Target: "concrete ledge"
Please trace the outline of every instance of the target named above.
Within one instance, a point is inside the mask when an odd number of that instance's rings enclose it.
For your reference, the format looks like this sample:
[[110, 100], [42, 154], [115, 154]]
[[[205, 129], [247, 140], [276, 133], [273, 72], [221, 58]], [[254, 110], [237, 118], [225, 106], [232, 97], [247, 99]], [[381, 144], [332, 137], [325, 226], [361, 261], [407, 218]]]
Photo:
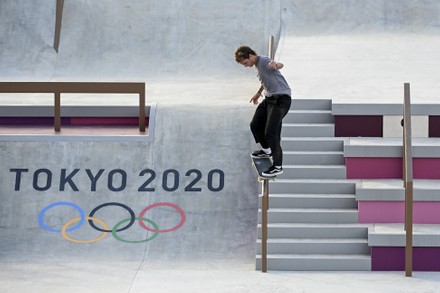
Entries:
[[[402, 113], [401, 115], [383, 115], [383, 137], [390, 137], [394, 138], [399, 137], [403, 137], [403, 129], [401, 123], [403, 117]], [[429, 137], [429, 115], [411, 115], [411, 126], [412, 124], [411, 130], [413, 138], [418, 137], [425, 137], [425, 138]]]
[[[93, 131], [93, 127], [90, 127], [91, 131], [90, 130], [80, 134], [70, 134], [66, 132], [42, 134], [0, 134], [0, 141], [47, 141], [51, 142], [56, 141], [89, 141], [93, 142], [102, 141], [125, 142], [149, 142], [154, 141], [156, 124], [156, 103], [146, 106], [146, 117], [149, 117], [148, 129], [146, 133], [139, 132], [138, 129], [131, 131], [123, 131], [117, 130], [110, 134], [102, 134], [97, 131]], [[100, 117], [138, 117], [139, 113], [139, 106], [63, 106], [62, 111], [62, 115], [68, 116], [85, 117], [89, 116]], [[5, 114], [6, 109], [10, 109], [10, 117], [26, 116], [35, 110], [34, 117], [43, 116], [53, 116], [53, 107], [49, 106], [2, 106], [0, 109], [0, 116]], [[16, 112], [21, 109], [24, 112]]]
[[[351, 138], [344, 140], [344, 157], [395, 157], [402, 158], [402, 138], [379, 138], [381, 137], [373, 138], [359, 137], [357, 138]], [[440, 158], [440, 138], [413, 138], [412, 144], [413, 150], [413, 158]]]
[[[335, 116], [341, 115], [342, 116], [349, 115], [347, 116], [362, 115], [402, 115], [403, 111], [403, 100], [401, 104], [392, 104], [388, 103], [380, 104], [379, 103], [373, 104], [359, 103], [355, 104], [341, 103], [332, 103], [332, 114]], [[411, 104], [411, 115], [440, 115], [440, 104]]]
[[[383, 179], [385, 180], [361, 180], [356, 183], [356, 201], [404, 201], [405, 191], [403, 187], [403, 180]], [[413, 197], [414, 201], [440, 201], [440, 180], [413, 180]]]
[[[368, 236], [368, 244], [371, 250], [372, 271], [405, 271], [405, 257], [406, 235], [403, 224], [375, 224], [369, 227]], [[436, 272], [440, 271], [440, 224], [413, 224], [413, 242], [412, 247], [413, 271], [429, 271]]]
[[152, 138], [148, 135], [89, 135], [59, 135], [53, 134], [55, 135], [0, 135], [0, 141], [31, 142], [80, 142], [78, 141], [87, 142], [96, 142], [100, 141], [113, 142], [151, 142]]
[[[63, 105], [61, 108], [61, 116], [76, 117], [139, 117], [139, 106], [134, 106], [109, 105], [105, 106], [99, 105]], [[54, 109], [53, 105], [2, 105], [0, 108], [0, 117], [50, 117], [54, 116]], [[146, 116], [149, 117], [152, 105], [146, 105]]]
[[[406, 245], [406, 234], [403, 224], [373, 224], [368, 229], [368, 245], [371, 246], [401, 247]], [[415, 224], [413, 227], [413, 247], [440, 247], [440, 225], [436, 224]]]

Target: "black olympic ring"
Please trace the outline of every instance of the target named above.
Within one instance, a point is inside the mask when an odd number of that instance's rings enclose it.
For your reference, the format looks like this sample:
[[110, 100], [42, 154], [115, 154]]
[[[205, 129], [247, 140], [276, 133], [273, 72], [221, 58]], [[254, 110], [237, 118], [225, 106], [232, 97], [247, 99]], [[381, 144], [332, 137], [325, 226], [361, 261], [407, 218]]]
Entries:
[[[116, 230], [116, 232], [119, 232], [125, 230], [129, 228], [134, 224], [136, 217], [136, 216], [133, 210], [127, 206], [123, 204], [115, 202], [109, 202], [100, 205], [96, 207], [90, 212], [89, 217], [93, 217], [95, 213], [96, 212], [100, 209], [106, 206], [119, 206], [127, 210], [130, 214], [130, 219], [129, 223], [125, 226], [121, 228]], [[102, 232], [112, 232], [112, 230], [108, 229], [104, 229], [100, 228], [95, 225], [93, 220], [89, 219], [88, 221], [90, 225], [91, 226], [95, 229]]]

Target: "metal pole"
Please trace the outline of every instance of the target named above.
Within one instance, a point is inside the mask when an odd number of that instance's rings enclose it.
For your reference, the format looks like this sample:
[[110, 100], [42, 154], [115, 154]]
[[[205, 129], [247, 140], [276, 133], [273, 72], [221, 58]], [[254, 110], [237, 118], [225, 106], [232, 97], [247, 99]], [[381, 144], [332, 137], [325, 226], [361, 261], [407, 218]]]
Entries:
[[145, 94], [145, 86], [144, 88], [139, 94], [139, 128], [140, 132], [145, 132], [146, 128], [145, 117], [145, 99], [146, 101]]
[[59, 45], [60, 41], [60, 37], [62, 20], [63, 8], [64, 4], [64, 0], [57, 0], [56, 3], [56, 17], [55, 24], [54, 43], [53, 48], [58, 54]]
[[406, 236], [405, 259], [405, 274], [408, 278], [412, 276], [413, 252], [413, 225], [412, 221], [413, 215], [412, 207], [413, 191], [413, 182], [407, 182], [405, 188], [405, 195], [407, 203], [406, 206], [406, 216], [405, 220], [406, 232]]
[[404, 124], [405, 122], [404, 117], [405, 119], [405, 105], [404, 105], [403, 122], [402, 128], [403, 130], [403, 140], [402, 159], [402, 170], [403, 186], [405, 189], [406, 175], [406, 168], [407, 168], [406, 164], [406, 160], [405, 156], [406, 152], [405, 148], [407, 147], [406, 144], [406, 132]]
[[55, 92], [54, 95], [54, 128], [55, 132], [60, 132], [61, 122], [61, 100], [60, 96], [61, 96], [60, 92]]
[[271, 36], [269, 38], [269, 57], [272, 59], [274, 59], [274, 38], [275, 37]]
[[405, 221], [406, 240], [405, 253], [405, 276], [412, 276], [413, 250], [413, 181], [412, 158], [411, 126], [410, 93], [410, 84], [405, 82], [404, 87], [404, 123], [405, 137], [404, 146], [405, 168]]
[[267, 220], [268, 200], [269, 188], [269, 184], [267, 179], [263, 179], [265, 180], [262, 180], [262, 207], [261, 211], [262, 215], [262, 232], [261, 247], [262, 245], [261, 252], [261, 271], [263, 272], [267, 272]]

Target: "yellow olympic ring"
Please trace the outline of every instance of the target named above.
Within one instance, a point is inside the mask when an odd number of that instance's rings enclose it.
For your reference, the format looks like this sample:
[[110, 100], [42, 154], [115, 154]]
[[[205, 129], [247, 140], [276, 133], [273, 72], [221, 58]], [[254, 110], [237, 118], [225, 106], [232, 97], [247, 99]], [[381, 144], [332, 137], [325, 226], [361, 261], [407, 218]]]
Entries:
[[[61, 231], [61, 235], [67, 240], [76, 243], [91, 243], [99, 241], [103, 239], [107, 236], [108, 232], [103, 232], [100, 237], [94, 239], [86, 240], [80, 240], [72, 238], [67, 235], [66, 230], [73, 224], [81, 220], [81, 217], [77, 217], [69, 221], [62, 227]], [[109, 229], [106, 223], [98, 218], [92, 217], [87, 216], [86, 219], [98, 222], [103, 228], [107, 230]]]

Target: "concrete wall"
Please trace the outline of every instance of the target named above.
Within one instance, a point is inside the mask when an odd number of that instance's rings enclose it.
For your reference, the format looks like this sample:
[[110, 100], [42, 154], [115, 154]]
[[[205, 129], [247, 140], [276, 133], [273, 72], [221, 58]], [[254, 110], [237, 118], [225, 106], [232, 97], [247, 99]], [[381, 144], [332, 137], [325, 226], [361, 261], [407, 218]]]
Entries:
[[[1, 80], [66, 80], [147, 81], [147, 103], [157, 103], [154, 125], [154, 137], [145, 142], [127, 142], [122, 138], [116, 142], [88, 141], [25, 141], [0, 141], [1, 170], [0, 175], [1, 218], [0, 223], [0, 260], [50, 259], [92, 259], [182, 261], [230, 260], [253, 265], [255, 260], [258, 195], [258, 186], [249, 155], [253, 147], [248, 126], [254, 109], [248, 102], [258, 84], [255, 76], [238, 65], [233, 58], [234, 48], [247, 43], [264, 54], [267, 49], [267, 39], [270, 34], [280, 34], [280, 1], [225, 1], [108, 1], [65, 0], [59, 55], [52, 50], [55, 0], [46, 7], [33, 1], [6, 1], [0, 3], [2, 47], [0, 51]], [[113, 202], [123, 203], [137, 215], [152, 203], [165, 202], [176, 206], [161, 206], [153, 208], [145, 215], [163, 229], [172, 229], [182, 222], [180, 229], [160, 234], [149, 243], [131, 244], [116, 240], [111, 234], [96, 243], [81, 244], [65, 240], [61, 233], [46, 231], [40, 225], [61, 229], [66, 222], [80, 215], [72, 206], [54, 206], [41, 215], [45, 207], [58, 202], [69, 202], [79, 206], [87, 216], [98, 205]], [[119, 206], [106, 206], [96, 212], [96, 217], [103, 220], [110, 228], [130, 214]], [[7, 95], [0, 98], [1, 104], [51, 105], [51, 97]], [[102, 98], [88, 95], [77, 100], [79, 105], [117, 105], [134, 102], [121, 97]], [[87, 223], [64, 235], [75, 239], [94, 239], [102, 233], [93, 229]], [[136, 224], [132, 228], [117, 233], [124, 239], [143, 239], [154, 235]], [[75, 104], [75, 96], [62, 102]]]
[[55, 1], [46, 0], [44, 6], [37, 1], [15, 0], [4, 0], [0, 4], [2, 52], [0, 52], [0, 66], [8, 70], [0, 72], [0, 79], [9, 79], [70, 80], [75, 79], [149, 81], [153, 78], [178, 77], [182, 75], [201, 78], [207, 75], [231, 78], [231, 73], [239, 76], [242, 71], [236, 65], [233, 59], [233, 53], [236, 47], [243, 44], [250, 45], [260, 52], [265, 53], [269, 35], [279, 36], [281, 17], [281, 1], [193, 1], [172, 0], [168, 1], [111, 0], [99, 1], [75, 0], [65, 0], [59, 54], [52, 49], [55, 17]]
[[[255, 254], [258, 185], [250, 163], [249, 153], [253, 147], [248, 128], [254, 107], [246, 104], [259, 86], [254, 73], [237, 65], [233, 58], [235, 48], [243, 44], [250, 45], [260, 53], [266, 54], [268, 35], [307, 36], [284, 38], [281, 59], [286, 66], [283, 71], [294, 89], [294, 98], [333, 98], [343, 95], [350, 99], [365, 98], [365, 92], [378, 93], [380, 99], [394, 97], [384, 90], [365, 91], [365, 82], [380, 88], [387, 82], [404, 82], [392, 80], [414, 72], [423, 72], [422, 81], [428, 73], [433, 81], [437, 79], [436, 46], [431, 36], [422, 36], [423, 46], [411, 36], [403, 41], [400, 48], [386, 36], [378, 40], [374, 37], [314, 38], [313, 35], [366, 31], [380, 31], [395, 26], [402, 29], [432, 31], [438, 29], [438, 5], [436, 1], [286, 1], [195, 1], [179, 1], [108, 0], [104, 1], [65, 0], [59, 55], [52, 49], [55, 0], [51, 1], [3, 0], [0, 4], [0, 80], [64, 80], [147, 81], [147, 102], [158, 103], [154, 140], [149, 142], [13, 142], [0, 142], [0, 196], [1, 200], [0, 245], [0, 260], [56, 259], [155, 260], [210, 260], [217, 259], [254, 264]], [[49, 205], [61, 201], [76, 203], [87, 214], [100, 204], [112, 202], [125, 203], [137, 214], [152, 203], [165, 202], [177, 205], [184, 212], [186, 219], [182, 227], [172, 232], [162, 233], [146, 244], [129, 244], [118, 241], [110, 235], [97, 243], [80, 244], [67, 241], [58, 233], [44, 231], [38, 221], [39, 213]], [[161, 227], [172, 228], [183, 218], [177, 211], [167, 206], [154, 208], [148, 216]], [[73, 208], [56, 206], [44, 215], [45, 224], [59, 228], [79, 214]], [[129, 214], [117, 206], [96, 212], [96, 216], [112, 226]], [[67, 232], [72, 238], [85, 239], [96, 238], [101, 234], [84, 224], [81, 229]], [[152, 235], [139, 227], [133, 227], [119, 233], [128, 240]], [[424, 62], [405, 71], [400, 69], [401, 60], [418, 60], [424, 55]], [[137, 191], [154, 171], [156, 176], [147, 187], [155, 191]], [[86, 170], [94, 177], [102, 168], [103, 173], [96, 181], [96, 191]], [[196, 177], [197, 191], [184, 191]], [[219, 174], [224, 173], [224, 187], [217, 191]], [[8, 104], [22, 103], [21, 97], [8, 97]], [[174, 190], [174, 177], [179, 174], [178, 188]], [[17, 182], [18, 171], [12, 169], [21, 169], [21, 181]], [[360, 76], [355, 82], [346, 76]], [[380, 78], [380, 83], [371, 80], [373, 76]], [[46, 186], [49, 173], [53, 181]], [[126, 186], [122, 180], [125, 173], [127, 177]], [[78, 191], [73, 190], [71, 184], [76, 184]]]
[[[141, 260], [145, 254], [146, 260], [195, 261], [201, 260], [210, 261], [226, 260], [252, 264], [255, 258], [258, 195], [258, 186], [249, 156], [250, 144], [250, 134], [246, 126], [251, 114], [248, 107], [231, 107], [214, 119], [210, 119], [219, 109], [206, 107], [196, 115], [193, 107], [160, 107], [156, 116], [154, 142], [37, 142], [0, 142], [1, 167], [0, 176], [1, 195], [0, 254], [2, 260], [51, 259]], [[82, 244], [68, 241], [59, 233], [45, 231], [39, 222], [39, 216], [48, 227], [59, 229], [68, 221], [80, 215], [77, 210], [67, 206], [54, 206], [41, 215], [42, 209], [57, 202], [70, 202], [79, 206], [88, 215], [93, 209], [101, 204], [116, 202], [128, 205], [138, 217], [141, 210], [154, 203], [163, 202], [170, 203], [179, 207], [160, 206], [152, 209], [144, 216], [158, 224], [161, 230], [172, 229], [183, 221], [179, 210], [183, 211], [186, 219], [181, 227], [174, 231], [162, 233], [149, 242], [136, 244], [120, 242], [110, 234], [102, 240], [94, 243]], [[110, 229], [118, 222], [129, 217], [129, 213], [121, 207], [107, 206], [96, 212], [95, 216], [107, 223]], [[87, 240], [99, 237], [102, 233], [91, 228], [86, 222], [81, 228], [67, 233], [70, 238]], [[140, 240], [153, 235], [135, 223], [131, 228], [117, 234], [124, 239]], [[96, 175], [103, 169], [101, 176]]]
[[438, 32], [440, 21], [438, 17], [440, 10], [440, 4], [434, 0], [371, 0], [367, 1], [361, 0], [334, 0], [330, 1], [316, 0], [294, 0], [290, 1], [283, 1], [284, 12], [282, 19], [289, 23], [289, 35], [300, 35], [349, 34], [370, 32], [368, 33], [399, 32], [419, 32], [423, 31]]

